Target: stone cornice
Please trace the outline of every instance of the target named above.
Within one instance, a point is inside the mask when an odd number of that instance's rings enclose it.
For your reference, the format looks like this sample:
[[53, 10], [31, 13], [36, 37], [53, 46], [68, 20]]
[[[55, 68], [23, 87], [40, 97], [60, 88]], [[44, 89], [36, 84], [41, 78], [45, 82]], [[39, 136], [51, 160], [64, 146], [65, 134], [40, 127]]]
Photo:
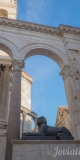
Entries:
[[61, 144], [80, 144], [80, 140], [54, 140], [56, 141], [52, 140], [46, 140], [48, 141], [44, 140], [11, 140], [11, 144], [13, 145], [14, 144], [25, 144], [23, 145], [28, 144], [26, 145], [31, 144], [58, 144], [56, 145]]
[[21, 29], [33, 31], [45, 33], [53, 35], [56, 35], [61, 36], [65, 33], [77, 35], [80, 35], [80, 28], [70, 27], [71, 26], [60, 25], [58, 28], [46, 26], [33, 23], [27, 22], [16, 20], [9, 19], [3, 18], [0, 17], [0, 26], [4, 26], [16, 28]]
[[0, 0], [0, 6], [5, 6], [6, 8], [6, 6], [10, 8], [11, 7], [15, 7], [16, 5], [16, 3], [10, 2], [1, 2]]

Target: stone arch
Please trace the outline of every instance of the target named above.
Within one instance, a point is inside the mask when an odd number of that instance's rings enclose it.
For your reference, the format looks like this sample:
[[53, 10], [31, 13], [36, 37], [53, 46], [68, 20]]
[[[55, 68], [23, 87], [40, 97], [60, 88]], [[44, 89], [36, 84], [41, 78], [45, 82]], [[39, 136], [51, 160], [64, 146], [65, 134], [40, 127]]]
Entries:
[[11, 58], [12, 59], [16, 59], [16, 56], [18, 52], [19, 52], [17, 48], [12, 42], [5, 38], [0, 37], [0, 50], [1, 50], [7, 53]]
[[25, 46], [25, 47], [21, 49], [21, 53], [24, 57], [24, 59], [25, 59], [31, 56], [36, 55], [41, 55], [46, 56], [50, 58], [56, 62], [60, 67], [61, 68], [63, 68], [64, 65], [68, 65], [68, 61], [66, 57], [62, 51], [60, 49], [50, 45], [44, 44], [38, 43], [40, 44], [37, 43], [35, 44], [31, 44], [27, 46]]

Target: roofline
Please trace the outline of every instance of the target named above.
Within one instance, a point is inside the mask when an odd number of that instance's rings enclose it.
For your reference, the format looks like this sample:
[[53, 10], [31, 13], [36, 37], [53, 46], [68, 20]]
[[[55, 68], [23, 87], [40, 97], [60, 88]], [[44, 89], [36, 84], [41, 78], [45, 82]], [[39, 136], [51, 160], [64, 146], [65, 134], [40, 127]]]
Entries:
[[20, 29], [33, 31], [40, 32], [49, 34], [53, 35], [51, 34], [61, 36], [65, 33], [69, 34], [80, 35], [80, 28], [75, 27], [71, 26], [62, 25], [62, 24], [57, 27], [46, 26], [44, 25], [34, 23], [28, 22], [17, 20], [10, 19], [6, 18], [0, 17], [0, 26], [5, 26], [6, 27], [7, 26], [11, 28], [12, 27], [13, 27], [18, 29], [18, 27], [20, 31]]
[[[24, 76], [25, 78], [26, 79], [29, 80], [32, 83], [33, 82], [33, 78], [23, 70], [22, 70], [22, 76]], [[25, 73], [25, 75], [23, 75], [23, 73]], [[25, 76], [26, 75], [26, 76]]]

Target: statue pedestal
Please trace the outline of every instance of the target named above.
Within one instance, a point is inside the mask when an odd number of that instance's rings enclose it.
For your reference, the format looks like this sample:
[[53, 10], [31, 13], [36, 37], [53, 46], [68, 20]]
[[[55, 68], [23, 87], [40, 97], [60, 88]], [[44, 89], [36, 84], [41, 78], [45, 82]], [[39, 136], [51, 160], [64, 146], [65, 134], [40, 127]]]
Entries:
[[12, 141], [13, 149], [12, 160], [53, 160], [55, 157], [55, 160], [65, 160], [63, 159], [68, 160], [66, 159], [79, 160], [80, 158], [80, 141], [70, 140], [14, 140]]

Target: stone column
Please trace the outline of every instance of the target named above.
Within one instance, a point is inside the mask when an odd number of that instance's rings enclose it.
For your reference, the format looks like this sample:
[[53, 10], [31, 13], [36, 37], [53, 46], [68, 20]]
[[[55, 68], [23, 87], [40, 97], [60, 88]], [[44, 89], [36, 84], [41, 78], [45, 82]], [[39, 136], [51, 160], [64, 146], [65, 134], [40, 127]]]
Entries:
[[23, 116], [22, 127], [22, 133], [26, 132], [24, 131], [25, 125], [25, 123], [26, 113], [23, 112]]
[[80, 130], [77, 129], [80, 124], [80, 102], [77, 96], [77, 92], [75, 82], [74, 84], [73, 73], [71, 67], [72, 66], [64, 66], [64, 67], [61, 72], [60, 74], [62, 75], [64, 82], [66, 94], [68, 103], [70, 117], [71, 119], [72, 126], [74, 138], [76, 140], [80, 140], [80, 135], [79, 137], [80, 133]]
[[[74, 72], [73, 72], [73, 80], [74, 80], [74, 83], [76, 87], [76, 101], [77, 101], [77, 105], [78, 105], [78, 110], [76, 109], [75, 116], [77, 116], [75, 117], [75, 121], [76, 121], [77, 133], [78, 134], [78, 138], [80, 140], [80, 66], [79, 69], [76, 70], [74, 70]], [[77, 118], [76, 118], [77, 117]]]
[[[5, 66], [2, 64], [0, 64], [0, 106], [1, 106], [1, 100], [2, 90], [3, 82], [4, 72]], [[1, 119], [1, 115], [0, 117]], [[1, 108], [1, 107], [0, 107], [0, 108]]]
[[5, 121], [6, 121], [7, 124], [8, 109], [9, 105], [8, 107], [9, 103], [9, 82], [10, 78], [11, 66], [10, 65], [6, 65], [4, 70], [2, 74], [2, 78], [1, 89], [1, 94], [0, 107], [0, 117]]
[[3, 66], [5, 65], [0, 65], [1, 66], [0, 69], [1, 67], [0, 78], [0, 119], [6, 122], [7, 123], [8, 110], [9, 104], [9, 83], [10, 77], [11, 67], [12, 66], [8, 65]]
[[10, 102], [9, 117], [8, 122], [7, 137], [6, 152], [6, 156], [5, 160], [12, 160], [12, 147], [11, 140], [15, 140], [13, 139], [19, 140], [20, 138], [20, 116], [21, 100], [21, 71], [24, 63], [22, 62], [24, 61], [18, 60], [13, 60], [13, 76], [12, 83], [11, 98]]

